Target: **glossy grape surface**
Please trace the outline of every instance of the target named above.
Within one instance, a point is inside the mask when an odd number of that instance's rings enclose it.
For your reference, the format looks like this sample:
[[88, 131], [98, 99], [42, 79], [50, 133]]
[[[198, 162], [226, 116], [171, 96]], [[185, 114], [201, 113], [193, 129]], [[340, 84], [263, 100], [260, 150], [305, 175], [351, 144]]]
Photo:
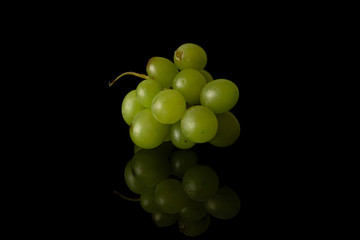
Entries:
[[121, 108], [123, 118], [125, 122], [129, 125], [130, 125], [135, 115], [139, 112], [144, 109], [144, 108], [138, 100], [136, 90], [132, 90], [124, 97]]
[[191, 43], [187, 43], [182, 45], [175, 51], [174, 56], [174, 62], [178, 67], [178, 68], [182, 70], [186, 69], [190, 69], [203, 70], [207, 63], [207, 55], [203, 48], [198, 45]]
[[165, 89], [157, 94], [154, 98], [152, 102], [151, 109], [153, 115], [155, 119], [161, 123], [166, 124], [171, 124], [175, 123], [179, 121], [183, 115], [186, 109], [186, 103], [184, 98], [181, 93], [176, 90], [172, 89]]
[[201, 104], [207, 107], [216, 113], [222, 113], [228, 111], [235, 106], [239, 98], [239, 91], [237, 87], [234, 83], [229, 80], [223, 79], [219, 79], [208, 82], [204, 87], [201, 92], [200, 99]]
[[202, 73], [196, 70], [192, 69], [185, 69], [178, 73], [175, 77], [173, 81], [173, 89], [175, 89], [179, 91], [184, 97], [187, 103], [191, 106], [196, 104], [200, 104], [200, 94], [202, 89], [206, 83], [206, 79]]
[[163, 88], [168, 88], [172, 86], [172, 81], [175, 76], [179, 71], [177, 67], [174, 63], [167, 59], [162, 57], [152, 57], [148, 62], [146, 67], [146, 71], [149, 77], [150, 78], [155, 80], [158, 81]]
[[156, 120], [153, 116], [152, 112], [148, 109], [143, 109], [135, 115], [129, 129], [131, 139], [132, 139], [133, 143], [140, 147], [144, 149], [151, 149], [156, 147], [160, 145], [165, 139], [169, 134], [170, 130], [170, 126], [162, 124]]
[[185, 137], [196, 143], [204, 143], [210, 141], [216, 134], [218, 128], [218, 124], [217, 119], [214, 113], [206, 107], [199, 105], [195, 105], [197, 106], [190, 107], [185, 113], [181, 120], [181, 128], [183, 133]]
[[138, 100], [141, 105], [145, 108], [150, 108], [151, 106], [152, 101], [156, 94], [162, 90], [162, 88], [158, 81], [157, 81], [150, 79], [146, 79], [148, 80], [144, 80], [138, 84], [136, 91]]

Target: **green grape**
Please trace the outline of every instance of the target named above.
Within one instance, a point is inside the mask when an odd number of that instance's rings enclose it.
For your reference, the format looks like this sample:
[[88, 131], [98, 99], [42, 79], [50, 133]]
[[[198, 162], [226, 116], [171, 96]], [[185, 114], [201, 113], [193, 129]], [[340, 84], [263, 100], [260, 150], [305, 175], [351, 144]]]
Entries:
[[160, 145], [169, 134], [170, 130], [170, 126], [162, 124], [156, 120], [150, 110], [151, 109], [143, 109], [135, 115], [129, 129], [131, 139], [132, 139], [133, 143], [144, 149], [151, 149], [156, 147]]
[[236, 216], [240, 209], [240, 200], [237, 194], [234, 190], [229, 187], [225, 186], [221, 186], [215, 195], [209, 198], [205, 201], [204, 205], [208, 213], [214, 217], [221, 219], [228, 219], [232, 218]]
[[175, 51], [174, 56], [174, 62], [178, 67], [178, 68], [182, 70], [192, 68], [190, 69], [203, 70], [207, 63], [207, 55], [203, 48], [195, 44], [191, 43], [187, 43], [182, 45]]
[[144, 80], [138, 84], [136, 91], [138, 100], [141, 105], [146, 108], [150, 108], [151, 106], [152, 101], [155, 95], [162, 90], [162, 88], [158, 81], [157, 81], [150, 79], [146, 79], [148, 80]]
[[144, 149], [137, 152], [133, 157], [131, 167], [133, 173], [135, 178], [146, 187], [150, 188], [154, 188], [159, 183], [164, 180], [168, 178], [171, 169], [168, 157], [163, 154], [162, 152], [157, 149], [152, 149], [148, 150]]
[[210, 73], [204, 69], [202, 70], [201, 71], [201, 72], [205, 78], [207, 83], [208, 82], [209, 82], [214, 80]]
[[201, 92], [200, 99], [201, 104], [209, 108], [216, 113], [221, 113], [229, 111], [233, 107], [235, 106], [239, 98], [239, 91], [237, 87], [234, 83], [229, 80], [223, 79], [218, 79], [207, 83], [203, 88]]
[[186, 204], [189, 199], [188, 198], [185, 193], [183, 189], [182, 183], [178, 180], [174, 179], [168, 179], [159, 183], [156, 187], [154, 192], [154, 196], [155, 202], [160, 210], [162, 212], [171, 214], [178, 213]]
[[134, 176], [131, 169], [131, 162], [133, 160], [131, 160], [129, 161], [128, 161], [125, 167], [124, 174], [125, 182], [129, 189], [133, 192], [137, 194], [141, 194], [144, 191], [145, 187], [142, 183], [137, 180]]
[[186, 103], [184, 98], [180, 92], [176, 90], [170, 89], [165, 89], [158, 93], [154, 98], [152, 102], [151, 109], [153, 115], [156, 120], [163, 124], [172, 124], [180, 120], [184, 113], [186, 109]]
[[185, 137], [196, 143], [202, 143], [210, 141], [216, 134], [218, 128], [218, 124], [217, 119], [214, 113], [205, 106], [196, 105], [187, 109], [181, 120], [181, 129]]
[[171, 141], [177, 148], [184, 149], [188, 149], [194, 146], [195, 144], [195, 143], [184, 136], [181, 130], [181, 125], [179, 120], [178, 122], [171, 125], [170, 132], [170, 137]]
[[174, 63], [167, 59], [162, 57], [152, 57], [148, 62], [146, 67], [146, 71], [150, 79], [154, 79], [154, 80], [158, 81], [163, 88], [168, 88], [172, 86], [173, 79], [175, 76], [179, 71]]
[[180, 71], [174, 78], [172, 87], [180, 92], [184, 97], [187, 103], [191, 106], [200, 103], [200, 93], [203, 87], [206, 83], [206, 80], [203, 74], [202, 75], [199, 71], [192, 69], [187, 69]]
[[175, 176], [181, 179], [182, 179], [186, 171], [190, 168], [198, 163], [198, 157], [196, 153], [194, 151], [190, 150], [177, 150], [172, 153], [170, 162], [172, 171]]
[[216, 115], [218, 122], [218, 130], [214, 138], [209, 141], [209, 143], [215, 146], [220, 147], [226, 147], [231, 145], [236, 142], [240, 134], [240, 125], [236, 117], [230, 112], [225, 112], [220, 114], [216, 114]]
[[203, 202], [199, 202], [191, 200], [189, 200], [185, 207], [180, 210], [179, 215], [181, 218], [182, 219], [188, 221], [197, 221], [203, 218], [207, 213], [207, 212], [204, 206]]
[[140, 198], [140, 203], [142, 207], [146, 212], [150, 213], [154, 213], [159, 211], [159, 210], [154, 200], [154, 189], [152, 188], [145, 188], [142, 192]]
[[217, 192], [219, 185], [219, 180], [216, 172], [210, 167], [206, 165], [195, 165], [186, 171], [183, 178], [183, 187], [185, 192], [190, 199], [197, 201], [204, 201], [215, 194]]
[[164, 213], [160, 211], [152, 214], [152, 218], [154, 223], [159, 227], [167, 227], [172, 225], [178, 221], [178, 214], [170, 214]]
[[188, 221], [180, 218], [179, 221], [179, 229], [184, 235], [189, 236], [198, 236], [204, 233], [208, 228], [210, 224], [210, 220], [211, 220], [209, 215], [206, 215], [205, 217], [198, 221]]
[[137, 98], [137, 95], [136, 90], [132, 90], [125, 96], [123, 100], [121, 109], [123, 118], [128, 125], [130, 125], [135, 115], [144, 108], [139, 102]]

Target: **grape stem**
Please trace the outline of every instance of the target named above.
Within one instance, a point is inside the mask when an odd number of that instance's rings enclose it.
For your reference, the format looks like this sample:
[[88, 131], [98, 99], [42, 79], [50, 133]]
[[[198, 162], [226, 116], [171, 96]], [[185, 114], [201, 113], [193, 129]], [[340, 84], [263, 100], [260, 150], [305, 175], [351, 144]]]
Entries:
[[140, 198], [133, 198], [127, 197], [118, 192], [119, 191], [114, 190], [113, 193], [117, 195], [126, 200], [135, 202], [139, 202], [140, 200]]
[[109, 82], [109, 87], [111, 87], [117, 80], [126, 75], [131, 75], [139, 77], [145, 79], [149, 79], [149, 77], [148, 76], [144, 74], [140, 74], [135, 72], [127, 72], [123, 73], [120, 75], [114, 80], [112, 81], [114, 82]]

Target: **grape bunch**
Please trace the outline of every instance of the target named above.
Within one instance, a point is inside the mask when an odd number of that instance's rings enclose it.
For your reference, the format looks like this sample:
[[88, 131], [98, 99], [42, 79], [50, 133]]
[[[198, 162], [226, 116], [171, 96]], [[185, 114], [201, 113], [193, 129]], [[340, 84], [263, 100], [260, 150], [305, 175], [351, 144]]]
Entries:
[[138, 84], [137, 88], [131, 91], [124, 97], [121, 110], [123, 118], [129, 126], [130, 136], [134, 144], [143, 149], [153, 149], [166, 141], [170, 141], [179, 149], [189, 149], [197, 143], [203, 143], [208, 142], [213, 145], [219, 147], [229, 146], [237, 140], [240, 134], [240, 125], [236, 117], [230, 111], [237, 103], [239, 96], [239, 91], [237, 87], [232, 81], [225, 79], [214, 79], [208, 71], [204, 70], [207, 63], [207, 53], [199, 46], [192, 43], [187, 43], [180, 46], [174, 53], [173, 62], [163, 57], [152, 57], [148, 62], [146, 68], [147, 75], [131, 72], [126, 72], [117, 77], [110, 85], [111, 86], [124, 75], [132, 75], [145, 79]]
[[125, 181], [127, 186], [133, 193], [140, 194], [140, 205], [144, 210], [152, 215], [153, 222], [159, 227], [166, 227], [178, 223], [178, 227], [181, 233], [187, 236], [197, 236], [205, 232], [208, 228], [212, 217], [220, 219], [229, 219], [235, 217], [240, 209], [240, 200], [236, 192], [232, 189], [224, 184], [220, 184], [218, 176], [214, 169], [207, 165], [199, 163], [198, 155], [191, 149], [184, 150], [180, 149], [173, 150], [174, 146], [165, 143], [154, 149], [145, 149], [137, 150], [131, 160], [127, 162], [124, 172]]

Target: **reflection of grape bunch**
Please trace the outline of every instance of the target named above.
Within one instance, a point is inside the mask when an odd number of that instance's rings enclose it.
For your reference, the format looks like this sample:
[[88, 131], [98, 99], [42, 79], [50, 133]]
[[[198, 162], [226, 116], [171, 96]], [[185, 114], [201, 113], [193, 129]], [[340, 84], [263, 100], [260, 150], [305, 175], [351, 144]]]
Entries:
[[221, 219], [228, 219], [233, 217], [240, 211], [240, 201], [238, 196], [235, 191], [225, 185], [220, 185], [217, 173], [209, 166], [198, 163], [198, 156], [193, 150], [178, 150], [172, 151], [172, 144], [163, 143], [160, 147], [149, 150], [145, 149], [137, 151], [132, 158], [127, 164], [124, 171], [125, 181], [130, 190], [135, 193], [140, 194], [140, 203], [142, 208], [147, 212], [152, 213], [152, 218], [155, 224], [160, 227], [170, 226], [178, 222], [179, 230], [184, 234], [188, 236], [196, 236], [205, 232], [210, 224], [211, 216]]
[[197, 143], [209, 142], [215, 146], [224, 147], [233, 144], [240, 135], [240, 125], [237, 119], [230, 111], [237, 103], [239, 96], [239, 91], [237, 87], [232, 81], [224, 79], [213, 80], [212, 76], [204, 68], [207, 62], [207, 55], [201, 47], [195, 44], [188, 43], [180, 46], [174, 53], [174, 62], [162, 57], [152, 57], [148, 62], [146, 68], [147, 75], [130, 72], [123, 73], [112, 82], [110, 86], [114, 84], [118, 79], [125, 75], [134, 75], [145, 79], [133, 90], [126, 95], [122, 103], [122, 115], [125, 121], [130, 127], [130, 136], [133, 142], [141, 148], [152, 149], [169, 140], [177, 147], [181, 149], [189, 149]]

